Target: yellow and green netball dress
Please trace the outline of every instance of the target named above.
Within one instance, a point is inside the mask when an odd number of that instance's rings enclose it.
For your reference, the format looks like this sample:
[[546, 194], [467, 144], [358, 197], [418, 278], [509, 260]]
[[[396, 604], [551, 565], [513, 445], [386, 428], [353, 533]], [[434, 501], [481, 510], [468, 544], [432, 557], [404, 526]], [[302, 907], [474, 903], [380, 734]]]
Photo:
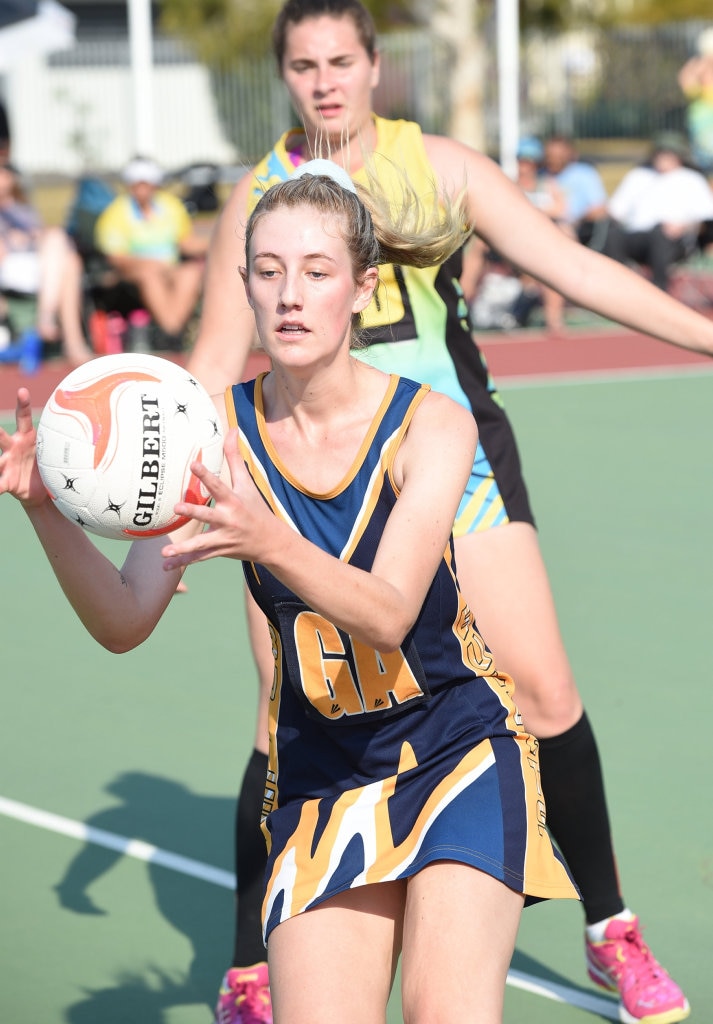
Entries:
[[[369, 346], [353, 354], [386, 371], [426, 383], [471, 410], [478, 424], [479, 442], [473, 469], [456, 517], [454, 533], [458, 536], [515, 521], [534, 523], [514, 434], [482, 354], [476, 350], [459, 279], [462, 271], [462, 252], [458, 252], [438, 268], [380, 266], [380, 286], [368, 309], [362, 314]], [[413, 122], [375, 118], [377, 145], [369, 159], [383, 189], [398, 202], [402, 192], [404, 168], [416, 192], [428, 201], [434, 192], [436, 176], [427, 158], [420, 126]], [[289, 177], [302, 160], [300, 153], [305, 134], [299, 129], [286, 133], [254, 170], [248, 213], [270, 186]], [[353, 175], [354, 181], [368, 187], [367, 173], [362, 169]]]
[[[276, 664], [270, 707], [270, 750], [263, 823], [269, 851], [263, 920], [265, 936], [278, 924], [349, 888], [411, 876], [432, 861], [447, 859], [473, 865], [532, 898], [577, 897], [577, 893], [547, 834], [540, 784], [537, 740], [523, 731], [508, 676], [498, 673], [456, 583], [452, 541], [446, 550], [417, 622], [397, 652], [381, 653], [354, 639], [308, 607], [260, 564], [244, 564], [248, 586], [271, 626]], [[429, 387], [392, 375], [386, 395], [351, 468], [340, 485], [326, 495], [309, 492], [282, 467], [266, 433], [261, 378], [229, 389], [226, 396], [230, 421], [238, 426], [242, 453], [252, 477], [274, 514], [330, 554], [369, 572], [388, 517], [398, 497], [392, 473], [395, 456], [411, 419]]]

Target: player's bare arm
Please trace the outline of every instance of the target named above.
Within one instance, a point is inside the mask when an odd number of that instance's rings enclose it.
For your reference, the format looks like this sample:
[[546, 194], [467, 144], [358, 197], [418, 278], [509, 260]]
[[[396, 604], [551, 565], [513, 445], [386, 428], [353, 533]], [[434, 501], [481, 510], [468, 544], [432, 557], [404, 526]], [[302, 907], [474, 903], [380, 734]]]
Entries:
[[247, 216], [247, 204], [251, 176], [248, 172], [235, 186], [218, 219], [211, 239], [206, 266], [202, 315], [199, 335], [189, 358], [188, 367], [211, 394], [218, 394], [231, 384], [241, 379], [247, 358], [256, 338], [254, 318], [246, 298], [238, 269], [245, 263], [244, 242], [244, 228]]
[[455, 141], [435, 136], [425, 136], [426, 149], [443, 188], [453, 196], [466, 182], [468, 211], [474, 231], [510, 262], [561, 293], [572, 302], [622, 324], [678, 346], [713, 356], [713, 323], [694, 310], [681, 304], [637, 273], [570, 238], [532, 204], [489, 157]]

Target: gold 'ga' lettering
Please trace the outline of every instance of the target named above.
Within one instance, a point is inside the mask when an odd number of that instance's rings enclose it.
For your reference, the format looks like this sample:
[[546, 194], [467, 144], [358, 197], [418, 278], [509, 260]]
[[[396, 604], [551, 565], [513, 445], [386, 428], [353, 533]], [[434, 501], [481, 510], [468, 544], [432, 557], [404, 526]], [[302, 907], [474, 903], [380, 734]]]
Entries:
[[461, 656], [464, 664], [480, 675], [488, 674], [493, 666], [493, 659], [488, 651], [482, 638], [475, 628], [471, 611], [461, 595], [458, 617], [454, 629], [461, 646]]
[[352, 640], [352, 648], [356, 670], [356, 678], [346, 657], [346, 650], [336, 626], [316, 613], [307, 610], [296, 617], [294, 632], [303, 690], [311, 704], [327, 718], [333, 720], [342, 716], [381, 711], [423, 695], [423, 691], [400, 650], [383, 654], [362, 643]]

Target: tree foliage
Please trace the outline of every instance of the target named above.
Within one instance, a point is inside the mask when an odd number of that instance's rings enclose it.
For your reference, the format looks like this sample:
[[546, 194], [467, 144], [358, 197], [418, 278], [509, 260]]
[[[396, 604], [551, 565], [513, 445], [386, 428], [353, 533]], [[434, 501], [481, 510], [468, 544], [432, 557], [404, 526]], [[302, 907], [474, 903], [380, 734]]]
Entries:
[[711, 20], [713, 9], [709, 0], [634, 0], [622, 10], [622, 4], [616, 0], [607, 0], [607, 11], [609, 19], [612, 23], [625, 24], [659, 24], [689, 20]]
[[563, 30], [581, 18], [576, 5], [569, 0], [520, 0], [519, 5], [520, 22], [523, 29], [537, 28], [549, 31]]
[[[161, 25], [164, 30], [183, 39], [191, 45], [201, 60], [210, 66], [219, 67], [233, 62], [240, 57], [261, 56], [270, 51], [270, 33], [274, 19], [282, 4], [282, 0], [161, 0]], [[405, 0], [364, 0], [365, 5], [371, 12], [380, 30], [411, 23], [415, 20], [414, 5]]]
[[[520, 21], [524, 29], [535, 28], [547, 31], [559, 31], [586, 24], [604, 26], [657, 24], [698, 19], [710, 20], [713, 14], [711, 0], [624, 0], [519, 0]], [[497, 0], [485, 0], [494, 4]]]

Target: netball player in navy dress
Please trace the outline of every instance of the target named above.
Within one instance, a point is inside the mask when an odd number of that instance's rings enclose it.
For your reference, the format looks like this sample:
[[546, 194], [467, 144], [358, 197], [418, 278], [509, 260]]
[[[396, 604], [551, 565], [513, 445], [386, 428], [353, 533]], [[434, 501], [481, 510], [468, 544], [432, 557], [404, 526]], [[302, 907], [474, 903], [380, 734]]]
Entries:
[[[59, 515], [38, 481], [28, 392], [19, 391], [16, 434], [0, 433], [0, 487], [21, 499], [68, 598], [91, 633], [112, 650], [125, 650], [143, 641], [165, 610], [184, 565], [221, 555], [242, 560], [251, 590], [270, 622], [277, 666], [270, 715], [271, 754], [264, 806], [269, 865], [264, 918], [275, 1020], [280, 1024], [381, 1024], [399, 955], [402, 951], [402, 1002], [409, 1022], [500, 1022], [505, 981], [524, 898], [577, 897], [576, 889], [549, 839], [539, 781], [537, 741], [523, 730], [510, 678], [498, 671], [457, 585], [451, 528], [477, 444], [473, 416], [446, 396], [358, 361], [349, 353], [354, 320], [372, 298], [380, 260], [436, 262], [459, 241], [463, 223], [449, 208], [420, 236], [403, 225], [387, 244], [351, 184], [309, 173], [269, 189], [248, 223], [244, 281], [273, 370], [257, 381], [230, 389], [225, 399], [231, 431], [225, 449], [230, 482], [193, 467], [213, 494], [214, 507], [176, 506], [194, 520], [183, 536], [136, 542], [118, 572], [81, 529]], [[379, 225], [388, 205], [371, 196]]]

